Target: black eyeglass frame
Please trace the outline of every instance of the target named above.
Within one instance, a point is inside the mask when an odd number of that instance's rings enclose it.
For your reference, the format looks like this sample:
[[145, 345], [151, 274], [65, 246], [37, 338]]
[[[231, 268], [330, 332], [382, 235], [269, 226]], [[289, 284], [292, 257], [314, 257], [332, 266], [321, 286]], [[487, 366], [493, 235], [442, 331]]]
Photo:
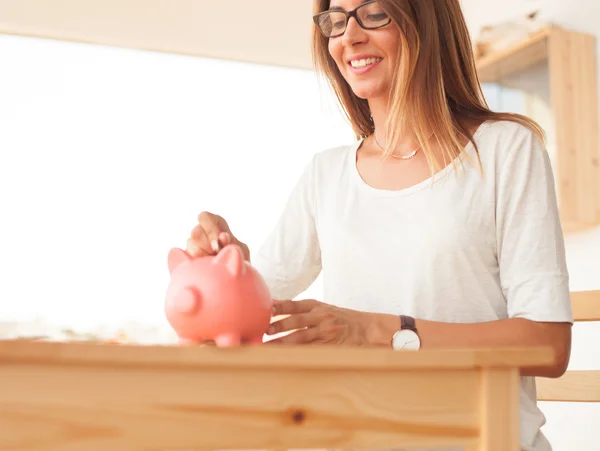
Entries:
[[[371, 30], [381, 28], [390, 24], [392, 19], [388, 14], [388, 19], [386, 23], [372, 27], [368, 27], [364, 25], [358, 16], [357, 13], [358, 10], [370, 4], [379, 2], [376, 0], [370, 0], [360, 5], [353, 10], [349, 11], [339, 10], [327, 10], [319, 13], [313, 16], [313, 21], [323, 36], [327, 38], [337, 37], [343, 35], [345, 32], [350, 18], [354, 17], [358, 24], [364, 29]], [[343, 30], [341, 33], [333, 35], [328, 35], [324, 33], [319, 23], [319, 18], [324, 15], [329, 14], [334, 12], [341, 13], [345, 14], [345, 25]]]

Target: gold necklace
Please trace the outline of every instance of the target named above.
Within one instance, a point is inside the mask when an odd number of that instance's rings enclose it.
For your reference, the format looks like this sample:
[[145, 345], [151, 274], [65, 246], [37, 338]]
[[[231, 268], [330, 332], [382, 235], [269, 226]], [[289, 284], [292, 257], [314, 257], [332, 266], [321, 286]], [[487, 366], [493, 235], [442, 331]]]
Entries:
[[[407, 155], [400, 155], [400, 156], [392, 154], [390, 155], [391, 157], [404, 160], [408, 160], [413, 158], [421, 148], [423, 146], [419, 146]], [[382, 152], [384, 152], [384, 150], [377, 140], [376, 133], [374, 132], [373, 134], [375, 142]], [[434, 132], [432, 132], [430, 136], [429, 136], [427, 140], [428, 140], [433, 136]]]

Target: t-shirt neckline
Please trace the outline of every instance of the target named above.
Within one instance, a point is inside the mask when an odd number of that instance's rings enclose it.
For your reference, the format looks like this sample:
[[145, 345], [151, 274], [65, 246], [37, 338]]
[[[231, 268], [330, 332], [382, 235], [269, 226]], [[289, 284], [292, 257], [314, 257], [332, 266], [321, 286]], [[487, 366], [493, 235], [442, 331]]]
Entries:
[[[416, 184], [406, 188], [398, 190], [390, 190], [373, 187], [364, 181], [358, 170], [356, 162], [357, 158], [357, 153], [365, 138], [361, 138], [353, 146], [350, 153], [349, 161], [352, 178], [360, 190], [368, 194], [380, 197], [404, 197], [415, 193], [438, 182], [447, 176], [454, 169], [453, 166], [457, 167], [462, 163], [462, 159], [466, 156], [463, 154], [459, 155], [452, 162], [432, 176]], [[476, 140], [487, 126], [488, 122], [484, 121], [477, 129], [473, 135], [473, 140]], [[474, 149], [473, 142], [469, 141], [463, 150], [470, 156]]]

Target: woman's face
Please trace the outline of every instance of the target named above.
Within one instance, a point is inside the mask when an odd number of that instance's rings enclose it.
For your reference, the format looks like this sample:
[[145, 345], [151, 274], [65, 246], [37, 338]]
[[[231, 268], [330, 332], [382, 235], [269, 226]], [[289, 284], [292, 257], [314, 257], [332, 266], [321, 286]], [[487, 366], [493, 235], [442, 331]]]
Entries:
[[[342, 75], [357, 96], [364, 99], [387, 98], [390, 91], [400, 43], [400, 31], [394, 22], [377, 29], [365, 29], [360, 26], [355, 17], [351, 17], [343, 35], [329, 38], [328, 48]], [[364, 6], [359, 12], [361, 17], [374, 23], [388, 17], [378, 4]], [[366, 2], [362, 0], [331, 0], [330, 9], [342, 9], [349, 12]]]

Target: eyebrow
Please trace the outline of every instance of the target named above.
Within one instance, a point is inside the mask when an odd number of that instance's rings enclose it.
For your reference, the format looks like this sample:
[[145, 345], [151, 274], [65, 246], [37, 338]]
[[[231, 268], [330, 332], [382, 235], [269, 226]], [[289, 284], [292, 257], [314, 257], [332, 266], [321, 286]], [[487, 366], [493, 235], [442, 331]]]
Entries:
[[[330, 6], [328, 10], [333, 11], [345, 11], [342, 7], [338, 6]], [[367, 2], [371, 0], [363, 0], [362, 2], [361, 0], [361, 5]]]

